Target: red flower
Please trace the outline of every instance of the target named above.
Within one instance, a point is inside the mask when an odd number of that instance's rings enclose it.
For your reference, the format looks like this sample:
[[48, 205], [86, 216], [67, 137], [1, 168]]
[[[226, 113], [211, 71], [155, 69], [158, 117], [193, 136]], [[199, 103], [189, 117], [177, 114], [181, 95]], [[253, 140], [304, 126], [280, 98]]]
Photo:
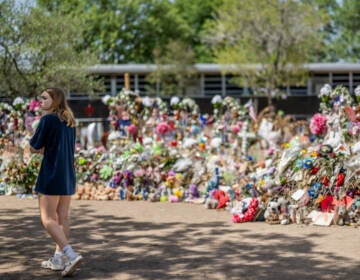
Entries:
[[310, 173], [313, 175], [317, 173], [320, 168], [316, 166], [312, 168]]
[[339, 187], [343, 185], [344, 183], [344, 181], [345, 177], [343, 173], [339, 173], [337, 177], [337, 180], [336, 187]]
[[327, 186], [329, 186], [330, 182], [329, 178], [327, 176], [323, 176], [320, 180], [320, 183], [321, 181], [322, 185]]
[[321, 201], [321, 206], [322, 212], [331, 212], [334, 208], [333, 202], [334, 198], [333, 196], [329, 195]]

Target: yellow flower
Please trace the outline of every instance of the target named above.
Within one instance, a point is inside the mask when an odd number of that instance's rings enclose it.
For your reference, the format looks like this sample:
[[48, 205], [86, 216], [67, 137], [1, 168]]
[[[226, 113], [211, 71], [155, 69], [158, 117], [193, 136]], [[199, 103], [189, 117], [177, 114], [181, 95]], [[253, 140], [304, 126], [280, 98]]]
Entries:
[[178, 189], [174, 191], [174, 195], [180, 198], [183, 196], [182, 191], [179, 189]]
[[318, 153], [314, 151], [310, 153], [310, 156], [313, 157], [317, 157], [318, 155]]

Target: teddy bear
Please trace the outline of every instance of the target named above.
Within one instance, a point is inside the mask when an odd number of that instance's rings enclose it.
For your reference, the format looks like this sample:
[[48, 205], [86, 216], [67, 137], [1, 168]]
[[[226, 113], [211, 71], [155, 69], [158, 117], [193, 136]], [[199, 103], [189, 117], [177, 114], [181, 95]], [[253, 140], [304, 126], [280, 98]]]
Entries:
[[207, 197], [209, 198], [206, 198], [205, 203], [205, 208], [208, 209], [216, 209], [218, 205], [218, 200], [215, 199], [211, 197]]
[[268, 203], [265, 210], [264, 215], [265, 221], [270, 224], [280, 224], [285, 225], [290, 224], [291, 221], [288, 206], [289, 208], [289, 202], [283, 197], [276, 197], [271, 200]]
[[264, 213], [264, 217], [266, 222], [272, 224], [276, 224], [280, 223], [279, 214], [280, 216], [280, 204], [279, 202], [275, 200], [270, 200], [272, 201], [269, 201], [266, 207], [266, 209]]
[[132, 201], [136, 199], [135, 195], [134, 194], [134, 187], [131, 185], [127, 186], [127, 187], [125, 191], [125, 197], [127, 201]]
[[354, 201], [350, 209], [349, 210], [350, 223], [356, 226], [360, 226], [360, 197], [357, 196], [354, 200]]
[[208, 198], [207, 196], [204, 202], [206, 204], [204, 205], [206, 209], [216, 209], [218, 205], [218, 200], [214, 198], [214, 195], [216, 191], [215, 189], [210, 191], [209, 192]]
[[342, 205], [340, 205], [335, 209], [337, 212], [336, 224], [341, 226], [346, 225], [350, 225], [350, 217], [349, 212], [346, 208], [346, 205], [344, 204]]
[[161, 193], [157, 190], [154, 188], [150, 188], [150, 190], [148, 194], [148, 201], [153, 202], [158, 202], [160, 201]]

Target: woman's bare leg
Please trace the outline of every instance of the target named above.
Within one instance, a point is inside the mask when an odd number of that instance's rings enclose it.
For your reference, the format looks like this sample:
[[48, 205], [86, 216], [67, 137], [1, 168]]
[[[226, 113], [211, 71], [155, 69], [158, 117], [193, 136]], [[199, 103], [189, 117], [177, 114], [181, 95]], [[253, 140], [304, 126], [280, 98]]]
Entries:
[[[56, 210], [58, 219], [58, 223], [62, 229], [64, 233], [67, 240], [69, 240], [70, 233], [70, 229], [69, 214], [71, 200], [71, 196], [60, 196], [58, 206]], [[61, 249], [57, 244], [56, 249], [56, 251], [61, 251]]]
[[60, 196], [39, 195], [39, 205], [41, 220], [44, 227], [56, 244], [59, 249], [61, 250], [68, 244], [68, 240], [64, 232], [63, 227], [59, 225], [58, 220], [59, 222], [57, 210], [59, 205], [60, 200]]

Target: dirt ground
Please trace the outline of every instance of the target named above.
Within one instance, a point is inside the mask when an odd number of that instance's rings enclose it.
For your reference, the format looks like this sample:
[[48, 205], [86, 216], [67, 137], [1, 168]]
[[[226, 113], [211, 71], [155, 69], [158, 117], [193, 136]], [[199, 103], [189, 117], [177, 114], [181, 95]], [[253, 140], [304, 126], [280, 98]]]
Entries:
[[[80, 269], [73, 275], [72, 279], [301, 279], [360, 279], [360, 228], [334, 226], [326, 227], [299, 225], [270, 225], [263, 222], [232, 224], [230, 212], [205, 209], [203, 205], [181, 203], [173, 204], [166, 202], [153, 203], [140, 201], [129, 202], [123, 201], [72, 201], [72, 220], [71, 245], [84, 256], [84, 262]], [[60, 279], [60, 273], [41, 269], [39, 264], [53, 253], [54, 246], [40, 224], [36, 200], [17, 198], [13, 196], [0, 196], [0, 280], [17, 279]]]

